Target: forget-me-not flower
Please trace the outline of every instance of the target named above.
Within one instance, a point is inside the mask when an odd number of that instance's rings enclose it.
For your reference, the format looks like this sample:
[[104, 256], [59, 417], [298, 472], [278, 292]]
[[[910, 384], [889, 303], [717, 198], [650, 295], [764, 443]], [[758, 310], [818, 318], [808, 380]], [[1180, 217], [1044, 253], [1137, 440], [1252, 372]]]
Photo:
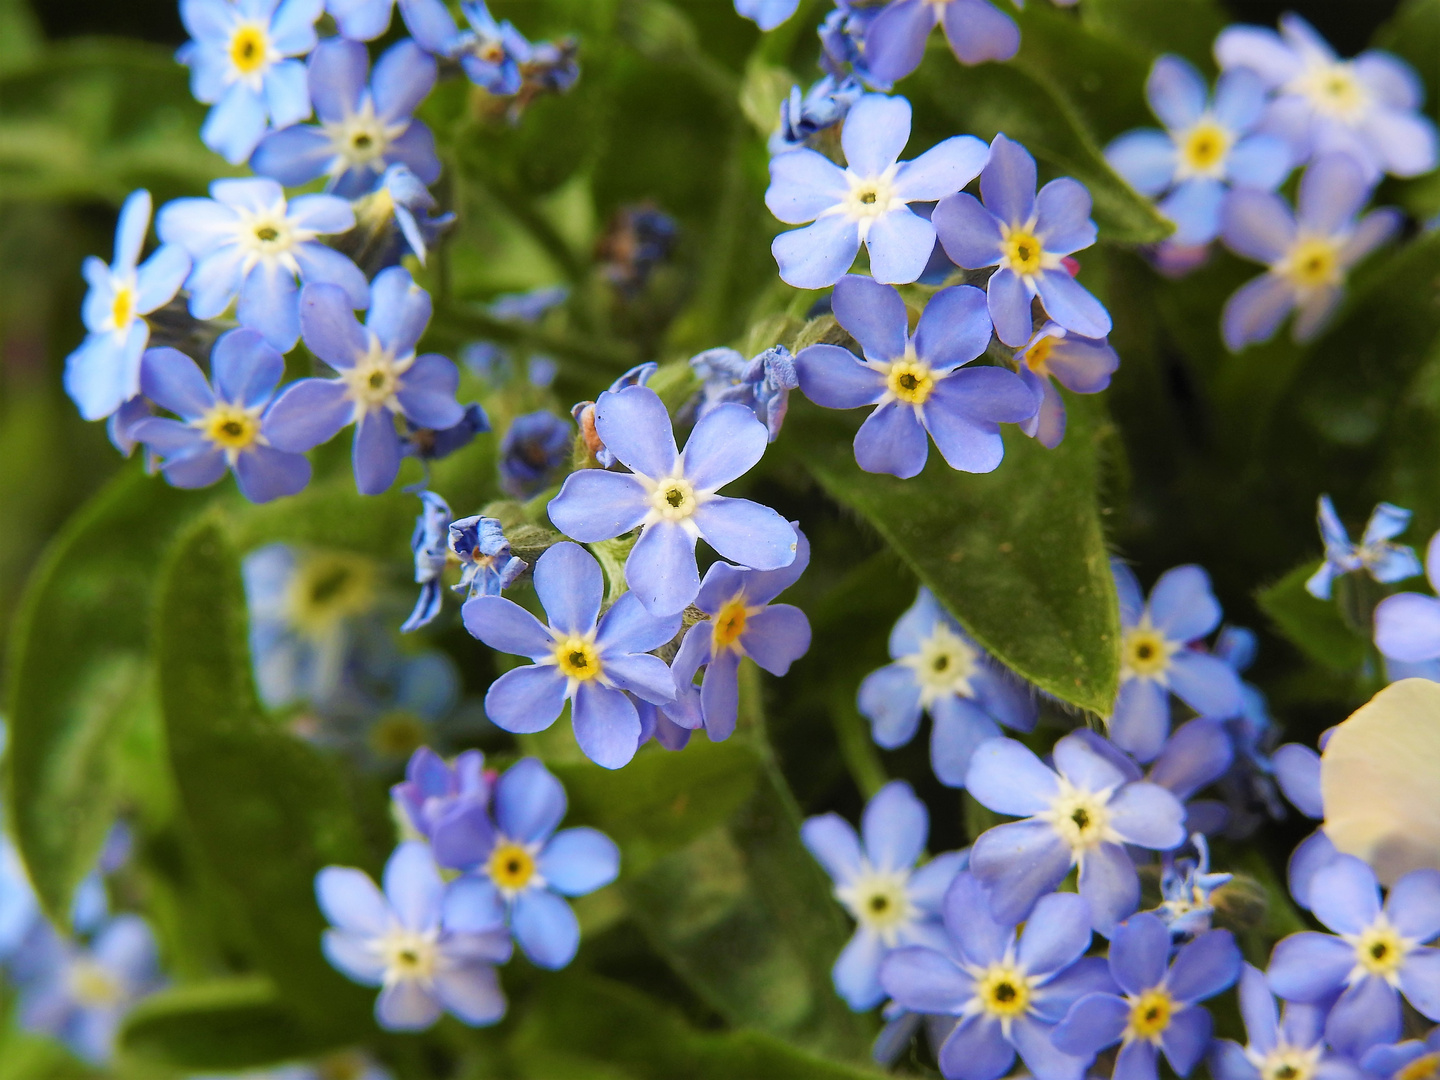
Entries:
[[1376, 1044], [1396, 1041], [1401, 1034], [1401, 996], [1430, 1020], [1440, 1020], [1440, 948], [1424, 947], [1440, 935], [1440, 869], [1416, 869], [1396, 881], [1382, 907], [1380, 887], [1370, 866], [1352, 855], [1339, 854], [1314, 875], [1310, 895], [1312, 913], [1335, 934], [1306, 931], [1290, 935], [1276, 945], [1266, 974], [1271, 988], [1279, 997], [1298, 1002], [1324, 1002], [1340, 992], [1325, 1022], [1326, 1040], [1339, 1051], [1357, 1056]]
[[[572, 406], [571, 415], [580, 429], [580, 438], [589, 454], [604, 468], [612, 468], [616, 463], [615, 457], [604, 444], [595, 428], [595, 401], [583, 401]], [[611, 383], [608, 389], [613, 392], [635, 385], [646, 386], [658, 369], [658, 364], [652, 361], [637, 365], [628, 370]]]
[[1101, 959], [1083, 957], [1092, 939], [1091, 918], [1085, 901], [1072, 893], [1053, 894], [1040, 899], [1018, 939], [1015, 924], [997, 920], [988, 909], [984, 888], [969, 872], [957, 874], [944, 899], [943, 912], [947, 941], [944, 947], [911, 947], [897, 950], [885, 958], [880, 975], [885, 989], [899, 1005], [924, 1013], [958, 1017], [958, 1023], [938, 1050], [938, 1065], [946, 1080], [996, 1080], [1009, 1071], [1017, 1053], [1035, 1080], [1080, 1080], [1093, 1055], [1071, 1055], [1055, 1047], [1050, 1036], [1073, 1002], [1085, 994], [1114, 988]]
[[[1417, 592], [1403, 592], [1384, 598], [1376, 607], [1374, 613], [1374, 639], [1376, 647], [1389, 660], [1407, 664], [1420, 664], [1440, 658], [1440, 599]], [[1428, 543], [1425, 562], [1425, 573], [1432, 588], [1440, 593], [1440, 532]]]
[[659, 396], [646, 387], [635, 386], [601, 394], [596, 404], [595, 427], [603, 442], [630, 473], [585, 469], [571, 473], [547, 511], [562, 533], [589, 544], [642, 529], [625, 565], [626, 582], [649, 612], [663, 616], [680, 613], [696, 596], [701, 586], [694, 546], [702, 538], [725, 559], [749, 569], [774, 570], [789, 565], [796, 556], [797, 533], [777, 511], [750, 501], [718, 495], [717, 491], [759, 463], [768, 442], [766, 430], [749, 409], [734, 403], [721, 404], [696, 423], [683, 451], [676, 450], [671, 421]]
[[813, 225], [781, 234], [771, 243], [782, 280], [798, 288], [817, 289], [831, 286], [849, 269], [862, 242], [868, 249], [871, 273], [878, 282], [911, 283], [922, 274], [934, 248], [936, 232], [930, 221], [911, 210], [909, 203], [938, 200], [959, 191], [979, 174], [987, 155], [982, 141], [970, 135], [950, 137], [911, 161], [898, 161], [911, 131], [911, 106], [905, 98], [868, 93], [849, 108], [840, 137], [848, 165], [844, 170], [813, 149], [800, 148], [771, 157], [771, 182], [765, 197], [767, 207], [783, 223]]
[[304, 65], [298, 58], [316, 48], [317, 36], [314, 25], [323, 12], [323, 0], [191, 0], [181, 0], [180, 16], [192, 38], [176, 54], [177, 60], [191, 68], [191, 91], [197, 100], [213, 106], [200, 132], [203, 143], [235, 165], [246, 161], [271, 124], [279, 129], [302, 121], [312, 113]]
[[795, 12], [798, 6], [799, 0], [733, 0], [737, 13], [753, 21], [764, 31], [772, 30], [788, 20]]
[[528, 733], [547, 729], [558, 717], [566, 700], [572, 701], [572, 723], [578, 744], [587, 757], [606, 768], [620, 768], [634, 756], [639, 744], [640, 720], [626, 690], [658, 706], [675, 700], [675, 686], [669, 667], [650, 652], [673, 639], [682, 624], [678, 613], [661, 618], [648, 613], [635, 593], [625, 593], [600, 617], [605, 583], [597, 560], [577, 544], [564, 541], [549, 548], [536, 562], [533, 584], [550, 621], [548, 627], [508, 598], [482, 595], [469, 599], [461, 611], [467, 631], [496, 650], [530, 657], [535, 663], [511, 669], [491, 684], [484, 701], [488, 717], [507, 732]]
[[864, 41], [865, 60], [871, 74], [881, 82], [892, 83], [910, 74], [920, 65], [931, 30], [941, 25], [952, 52], [961, 63], [972, 65], [990, 60], [1004, 61], [1014, 57], [1020, 45], [1020, 30], [1012, 19], [986, 0], [896, 0], [883, 8], [868, 26]]
[[416, 458], [424, 462], [441, 459], [467, 446], [477, 435], [491, 431], [488, 415], [478, 403], [473, 402], [463, 407], [461, 420], [450, 427], [439, 429], [420, 426], [408, 418], [404, 419], [401, 433], [402, 455]]
[[264, 432], [276, 446], [302, 452], [329, 440], [350, 423], [356, 426], [353, 460], [357, 486], [362, 494], [380, 494], [392, 484], [399, 470], [402, 445], [394, 423], [397, 414], [427, 428], [445, 429], [461, 421], [465, 412], [454, 398], [460, 374], [451, 360], [434, 353], [416, 355], [416, 346], [428, 323], [432, 308], [430, 295], [414, 283], [408, 271], [396, 266], [377, 275], [372, 287], [374, 299], [364, 327], [356, 319], [344, 291], [332, 285], [308, 285], [301, 300], [303, 334], [308, 349], [340, 374], [338, 379], [306, 378], [286, 387], [267, 415]]
[[[806, 615], [794, 605], [770, 603], [778, 594], [797, 581], [809, 563], [809, 542], [796, 523], [792, 523], [798, 540], [795, 560], [787, 567], [769, 571], [746, 570], [718, 560], [707, 571], [693, 605], [710, 618], [695, 623], [688, 630], [672, 665], [677, 691], [677, 708], [666, 710], [674, 722], [680, 723], [688, 706], [692, 721], [702, 722], [712, 742], [728, 738], [737, 724], [739, 700], [738, 670], [741, 659], [748, 657], [772, 675], [783, 676], [792, 664], [809, 650], [812, 632]], [[691, 684], [702, 664], [706, 670], [699, 690]]]
[[1332, 152], [1344, 153], [1359, 162], [1372, 184], [1384, 172], [1408, 178], [1432, 171], [1437, 161], [1436, 125], [1419, 110], [1425, 96], [1425, 86], [1412, 68], [1393, 54], [1371, 49], [1350, 60], [1341, 60], [1325, 40], [1301, 17], [1289, 12], [1280, 18], [1280, 32], [1254, 26], [1232, 26], [1220, 33], [1213, 51], [1222, 69], [1246, 68], [1257, 73], [1276, 96], [1268, 107], [1261, 129], [1289, 140], [1297, 161]]
[[544, 410], [516, 416], [502, 438], [499, 449], [499, 468], [502, 489], [516, 498], [528, 498], [542, 490], [551, 476], [568, 461], [574, 439], [574, 432], [569, 422], [554, 413]]
[[801, 840], [833, 880], [835, 896], [856, 921], [856, 930], [833, 967], [832, 976], [836, 990], [854, 1011], [866, 1011], [881, 1003], [886, 995], [880, 981], [881, 962], [889, 952], [902, 946], [921, 945], [946, 949], [944, 929], [941, 923], [941, 903], [953, 879], [966, 863], [963, 852], [944, 853], [916, 868], [925, 848], [929, 823], [928, 810], [905, 781], [891, 781], [866, 804], [860, 834], [838, 814], [830, 813], [808, 818], [801, 827]]
[[1064, 258], [1095, 243], [1097, 228], [1090, 218], [1091, 198], [1085, 186], [1068, 176], [1053, 180], [1037, 193], [1036, 161], [1024, 147], [1000, 134], [992, 142], [989, 157], [979, 178], [983, 202], [963, 191], [942, 200], [933, 213], [934, 228], [949, 259], [964, 268], [998, 267], [987, 284], [988, 308], [1000, 340], [1013, 348], [1027, 344], [1034, 330], [1030, 302], [1038, 295], [1049, 318], [1068, 330], [1089, 338], [1106, 338], [1113, 325], [1105, 307], [1071, 275]]
[[142, 366], [142, 387], [147, 399], [179, 416], [179, 420], [154, 416], [135, 425], [134, 436], [159, 458], [165, 478], [177, 488], [200, 488], [215, 483], [230, 469], [244, 497], [259, 504], [301, 491], [309, 482], [312, 467], [303, 456], [271, 446], [263, 431], [263, 422], [284, 372], [284, 358], [258, 334], [242, 326], [218, 338], [210, 355], [213, 389], [198, 365], [189, 357], [170, 347], [147, 350]]
[[1228, 930], [1212, 930], [1181, 946], [1170, 964], [1171, 937], [1162, 919], [1144, 912], [1115, 928], [1108, 955], [1109, 971], [1122, 993], [1091, 993], [1076, 1002], [1054, 1034], [1054, 1045], [1073, 1054], [1093, 1054], [1117, 1042], [1121, 1043], [1113, 1075], [1120, 1080], [1158, 1080], [1158, 1055], [1161, 1050], [1173, 1069], [1184, 1078], [1201, 1059], [1210, 1045], [1214, 1021], [1201, 1002], [1220, 993], [1236, 982], [1243, 960], [1232, 935]]
[[1032, 729], [1038, 716], [1034, 699], [1019, 681], [1004, 672], [964, 631], [927, 588], [921, 586], [914, 603], [895, 624], [888, 639], [893, 662], [868, 674], [860, 684], [857, 707], [871, 722], [874, 741], [888, 750], [908, 744], [917, 732], [923, 712], [932, 716], [931, 763], [937, 777], [946, 786], [962, 787], [976, 746], [1001, 734], [1000, 724], [1022, 732]]
[[434, 58], [409, 39], [395, 44], [380, 57], [367, 87], [370, 64], [367, 48], [358, 42], [337, 38], [322, 42], [310, 57], [307, 74], [318, 125], [299, 124], [270, 133], [261, 141], [249, 163], [256, 173], [272, 178], [287, 186], [299, 186], [325, 175], [328, 189], [348, 199], [368, 193], [390, 165], [404, 164], [423, 185], [434, 184], [441, 172], [431, 130], [411, 115], [434, 86], [437, 70]]
[[1024, 745], [1008, 738], [988, 739], [975, 750], [965, 784], [975, 800], [995, 812], [1026, 818], [991, 828], [977, 839], [972, 849], [971, 870], [989, 888], [991, 911], [999, 921], [1022, 922], [1039, 897], [1057, 886], [1073, 867], [1079, 866], [1079, 894], [1089, 902], [1093, 928], [1105, 934], [1138, 907], [1141, 885], [1125, 844], [1164, 851], [1185, 842], [1184, 807], [1170, 791], [1155, 783], [1132, 779], [1116, 763], [1098, 752], [1077, 732], [1055, 743], [1052, 770]]
[[1116, 559], [1110, 563], [1119, 598], [1122, 628], [1121, 655], [1121, 687], [1108, 725], [1110, 738], [1122, 749], [1146, 763], [1158, 755], [1170, 730], [1170, 696], [1171, 692], [1200, 714], [1222, 719], [1240, 713], [1243, 704], [1240, 680], [1234, 669], [1221, 660], [1190, 646], [1217, 629], [1223, 613], [1211, 590], [1208, 574], [1198, 566], [1175, 567], [1160, 576], [1146, 600], [1132, 571]]
[[508, 21], [500, 22], [494, 19], [483, 0], [462, 0], [461, 9], [469, 26], [463, 30], [459, 28], [443, 0], [398, 0], [400, 11], [410, 33], [421, 46], [438, 56], [458, 61], [470, 80], [494, 95], [512, 95], [521, 89], [523, 79], [520, 65], [531, 58], [532, 46]]
[[325, 0], [326, 11], [333, 17], [342, 36], [353, 41], [370, 41], [380, 37], [389, 29], [395, 0]]
[[1360, 1063], [1367, 1074], [1386, 1080], [1434, 1080], [1440, 1073], [1440, 1025], [1431, 1030], [1424, 1040], [1413, 1039], [1387, 1045], [1373, 1047], [1364, 1054]]
[[1325, 545], [1325, 562], [1306, 583], [1306, 590], [1318, 599], [1330, 599], [1334, 579], [1338, 576], [1363, 570], [1377, 582], [1391, 583], [1422, 574], [1422, 567], [1412, 547], [1390, 542], [1408, 527], [1413, 512], [1386, 502], [1378, 503], [1370, 516], [1359, 544], [1352, 542], [1328, 495], [1320, 495], [1318, 506], [1318, 521], [1320, 533]]
[[1231, 1040], [1217, 1040], [1209, 1056], [1209, 1069], [1216, 1080], [1362, 1080], [1363, 1074], [1352, 1061], [1327, 1049], [1322, 1036], [1328, 1003], [1286, 1003], [1282, 1014], [1262, 972], [1245, 963], [1238, 981], [1239, 1005], [1249, 1042], [1243, 1047]]
[[491, 779], [485, 772], [483, 752], [467, 749], [449, 764], [426, 745], [414, 751], [406, 765], [405, 780], [391, 787], [392, 798], [405, 811], [406, 817], [415, 830], [428, 840], [433, 839], [438, 826], [469, 806], [486, 807], [490, 798]]
[[799, 86], [792, 86], [789, 96], [781, 102], [779, 126], [768, 141], [768, 150], [773, 155], [793, 149], [805, 147], [814, 149], [819, 136], [841, 124], [851, 108], [867, 91], [854, 77], [837, 78], [827, 74], [802, 94]]
[[303, 194], [288, 202], [280, 185], [269, 178], [218, 179], [211, 184], [211, 198], [181, 198], [161, 207], [156, 230], [164, 242], [179, 244], [192, 255], [193, 267], [185, 285], [190, 291], [189, 312], [197, 319], [216, 319], [238, 296], [237, 317], [242, 324], [259, 332], [282, 353], [293, 349], [300, 335], [300, 299], [297, 278], [306, 283], [325, 283], [341, 288], [351, 308], [366, 308], [370, 301], [370, 287], [363, 273], [350, 259], [319, 241], [321, 235], [344, 233], [355, 226], [351, 204], [335, 195]]
[[1140, 193], [1160, 200], [1157, 209], [1177, 226], [1168, 243], [1184, 245], [1206, 245], [1219, 234], [1222, 204], [1231, 186], [1274, 190], [1291, 171], [1291, 148], [1278, 137], [1254, 133], [1268, 99], [1266, 88], [1257, 74], [1244, 69], [1227, 71], [1219, 77], [1212, 102], [1203, 78], [1190, 62], [1168, 53], [1154, 61], [1145, 90], [1152, 111], [1167, 130], [1137, 129], [1115, 139], [1104, 151], [1108, 163]]
[[513, 555], [499, 519], [476, 516], [453, 521], [449, 527], [448, 543], [450, 552], [460, 561], [462, 579], [451, 589], [467, 598], [483, 595], [498, 596], [529, 568], [525, 561]]
[[1210, 871], [1208, 845], [1203, 834], [1195, 833], [1189, 838], [1196, 856], [1176, 859], [1172, 851], [1162, 854], [1162, 872], [1160, 884], [1162, 901], [1153, 913], [1166, 924], [1174, 942], [1184, 942], [1210, 930], [1215, 908], [1212, 894], [1234, 878], [1230, 873]]
[[1090, 394], [1108, 388], [1112, 374], [1119, 368], [1119, 356], [1107, 340], [1089, 338], [1071, 333], [1054, 321], [1047, 321], [1015, 355], [1020, 377], [1040, 399], [1039, 408], [1032, 417], [1020, 422], [1021, 430], [1050, 449], [1060, 444], [1065, 434], [1067, 415], [1063, 399], [1054, 386], [1055, 381], [1073, 393]]
[[427, 1029], [446, 1011], [472, 1026], [495, 1024], [505, 1013], [506, 1001], [494, 967], [508, 960], [513, 946], [500, 909], [484, 924], [474, 912], [463, 932], [447, 926], [442, 916], [445, 886], [428, 845], [417, 840], [399, 844], [385, 866], [383, 893], [365, 871], [330, 865], [317, 874], [314, 887], [321, 911], [332, 926], [323, 933], [322, 950], [334, 968], [361, 985], [382, 987], [375, 1005], [375, 1021], [386, 1031], [411, 1031]]
[[565, 967], [574, 957], [580, 941], [580, 925], [565, 897], [583, 896], [613, 881], [619, 873], [620, 853], [613, 840], [593, 828], [577, 827], [556, 831], [567, 810], [564, 787], [536, 758], [523, 758], [497, 779], [493, 794], [493, 822], [480, 806], [472, 806], [463, 817], [453, 817], [437, 829], [433, 844], [440, 864], [469, 871], [449, 885], [445, 901], [445, 921], [453, 930], [464, 931], [477, 916], [480, 928], [488, 925], [496, 905], [504, 910], [513, 936], [527, 957], [538, 966], [553, 970]]
[[707, 350], [691, 358], [690, 365], [702, 382], [701, 396], [696, 413], [697, 418], [702, 418], [720, 404], [731, 401], [744, 405], [764, 424], [771, 442], [778, 438], [788, 407], [788, 395], [798, 384], [795, 359], [785, 346], [776, 344], [747, 361], [737, 350], [722, 347]]
[[952, 286], [932, 295], [911, 336], [906, 305], [894, 288], [857, 275], [846, 275], [835, 286], [832, 305], [837, 321], [861, 344], [864, 360], [838, 345], [809, 345], [795, 358], [801, 391], [818, 405], [840, 409], [876, 405], [854, 437], [855, 457], [861, 469], [908, 478], [919, 474], [927, 461], [930, 438], [953, 469], [987, 473], [999, 466], [1005, 452], [998, 423], [1023, 421], [1035, 415], [1038, 395], [1013, 371], [988, 365], [966, 366], [985, 352], [992, 332], [984, 292], [972, 286]]
[[1222, 313], [1222, 330], [1226, 346], [1235, 352], [1249, 344], [1269, 340], [1292, 310], [1297, 312], [1291, 335], [1300, 343], [1318, 336], [1339, 303], [1350, 268], [1397, 232], [1402, 218], [1397, 210], [1382, 208], [1356, 219], [1371, 194], [1372, 185], [1357, 162], [1347, 154], [1331, 153], [1314, 159], [1301, 178], [1296, 214], [1279, 194], [1252, 190], [1235, 190], [1226, 201], [1222, 214], [1222, 239], [1239, 256], [1268, 265], [1267, 272], [1243, 286], [1227, 300]]
[[182, 246], [166, 242], [141, 264], [140, 258], [151, 217], [151, 196], [143, 188], [129, 195], [121, 209], [116, 229], [114, 259], [108, 267], [99, 257], [88, 256], [81, 269], [89, 285], [81, 313], [88, 336], [66, 359], [64, 387], [86, 421], [110, 417], [140, 393], [141, 358], [149, 339], [150, 327], [143, 317], [172, 300], [191, 269], [190, 257]]
[[454, 514], [442, 496], [427, 490], [421, 490], [416, 493], [422, 502], [422, 509], [417, 518], [410, 542], [415, 570], [414, 580], [421, 588], [414, 609], [400, 628], [402, 633], [412, 632], [430, 623], [440, 612], [442, 605], [441, 577], [449, 562], [449, 527]]

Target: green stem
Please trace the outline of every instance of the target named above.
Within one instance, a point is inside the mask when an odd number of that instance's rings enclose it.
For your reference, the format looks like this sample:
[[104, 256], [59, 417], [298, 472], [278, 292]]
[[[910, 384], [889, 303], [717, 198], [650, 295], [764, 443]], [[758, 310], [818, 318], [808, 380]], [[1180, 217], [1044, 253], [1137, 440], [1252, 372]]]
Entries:
[[635, 354], [629, 346], [620, 343], [549, 331], [531, 324], [494, 318], [480, 305], [458, 304], [436, 313], [434, 325], [443, 332], [459, 338], [483, 338], [503, 345], [522, 346], [564, 360], [577, 361], [600, 367], [606, 373], [621, 371], [635, 364]]
[[886, 771], [863, 718], [856, 707], [852, 695], [847, 692], [833, 694], [829, 712], [843, 760], [856, 786], [867, 801], [875, 795], [888, 780]]

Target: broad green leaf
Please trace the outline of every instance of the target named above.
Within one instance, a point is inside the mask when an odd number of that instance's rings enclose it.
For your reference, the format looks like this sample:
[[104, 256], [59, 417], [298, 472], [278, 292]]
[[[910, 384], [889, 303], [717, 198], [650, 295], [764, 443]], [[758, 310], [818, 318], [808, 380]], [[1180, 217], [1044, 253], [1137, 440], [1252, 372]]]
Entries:
[[235, 499], [229, 504], [235, 512], [226, 516], [230, 539], [243, 552], [273, 541], [344, 549], [376, 557], [409, 560], [409, 539], [420, 504], [415, 497], [396, 488], [377, 496], [359, 495], [348, 472], [312, 485], [298, 495], [255, 507]]
[[31, 10], [28, 0], [0, 0], [0, 74], [29, 65], [43, 47], [43, 38], [40, 27]]
[[863, 517], [985, 648], [1021, 676], [1063, 701], [1104, 715], [1109, 712], [1117, 689], [1119, 672], [1119, 615], [1101, 526], [1098, 492], [1099, 457], [1111, 432], [1102, 406], [1092, 398], [1067, 395], [1069, 430], [1060, 446], [1050, 451], [1012, 429], [1005, 432], [1006, 456], [997, 471], [980, 475], [952, 471], [932, 446], [927, 469], [909, 481], [861, 471], [854, 461], [849, 428], [802, 407], [791, 422], [802, 460], [833, 499]]
[[1209, 72], [1213, 69], [1212, 48], [1215, 38], [1231, 19], [1216, 0], [1166, 0], [1162, 4], [1151, 0], [1091, 0], [1079, 7], [1082, 23], [1098, 35], [1143, 50], [1146, 54], [1177, 53]]
[[1338, 671], [1356, 673], [1366, 658], [1368, 647], [1366, 636], [1347, 625], [1335, 600], [1326, 601], [1315, 598], [1305, 591], [1305, 583], [1319, 567], [1318, 560], [1297, 567], [1275, 583], [1257, 592], [1256, 602], [1282, 634], [1312, 660]]
[[20, 604], [10, 642], [9, 669], [10, 777], [8, 815], [42, 904], [56, 920], [65, 920], [73, 889], [89, 871], [115, 815], [119, 787], [118, 750], [131, 726], [154, 704], [146, 653], [151, 611], [150, 593], [165, 548], [176, 525], [195, 509], [195, 497], [144, 475], [138, 463], [126, 468], [64, 527], [36, 566]]
[[262, 712], [254, 693], [246, 637], [246, 611], [238, 554], [217, 520], [209, 517], [185, 531], [166, 564], [158, 603], [156, 655], [168, 743], [182, 804], [205, 862], [240, 920], [252, 956], [307, 1025], [317, 1032], [348, 1031], [366, 1023], [373, 993], [347, 982], [321, 956], [320, 937], [325, 925], [313, 896], [313, 876], [327, 864], [358, 865], [375, 873], [378, 861], [363, 843], [359, 813], [334, 761], [277, 728]]
[[270, 980], [256, 975], [178, 986], [146, 998], [127, 1015], [118, 1040], [121, 1049], [131, 1054], [152, 1059], [178, 1069], [241, 1069], [291, 1060], [326, 1049], [325, 1042], [307, 1031], [291, 1007], [280, 998]]

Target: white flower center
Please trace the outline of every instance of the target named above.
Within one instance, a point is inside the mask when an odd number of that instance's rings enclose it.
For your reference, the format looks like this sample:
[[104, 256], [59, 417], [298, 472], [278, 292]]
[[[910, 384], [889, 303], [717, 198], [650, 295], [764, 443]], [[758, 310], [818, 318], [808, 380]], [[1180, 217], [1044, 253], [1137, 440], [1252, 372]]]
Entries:
[[243, 272], [247, 273], [257, 264], [277, 265], [292, 274], [299, 275], [299, 267], [292, 250], [298, 245], [313, 239], [317, 234], [312, 230], [298, 228], [287, 218], [287, 205], [283, 196], [272, 205], [257, 211], [234, 207], [237, 217], [234, 238], [244, 255]]
[[265, 445], [267, 441], [261, 433], [261, 416], [264, 410], [264, 405], [249, 409], [234, 403], [219, 402], [207, 412], [190, 424], [202, 431], [207, 439], [225, 452], [228, 461], [233, 466], [240, 453], [258, 444]]
[[323, 124], [324, 132], [331, 142], [335, 160], [332, 171], [337, 174], [351, 168], [362, 168], [374, 165], [382, 160], [394, 139], [404, 132], [407, 124], [384, 125], [375, 114], [372, 101], [367, 95], [359, 109], [339, 121]]
[[1263, 1054], [1247, 1049], [1246, 1056], [1259, 1072], [1263, 1080], [1312, 1080], [1317, 1070], [1323, 1051], [1323, 1044], [1317, 1042], [1313, 1047], [1303, 1048], [1292, 1046], [1282, 1041], [1278, 1043], [1268, 1052]]
[[1222, 180], [1226, 177], [1226, 167], [1229, 153], [1234, 141], [1234, 135], [1213, 117], [1206, 115], [1189, 128], [1172, 134], [1177, 150], [1176, 180], [1181, 181], [1199, 178]]
[[419, 981], [427, 985], [433, 981], [439, 962], [438, 930], [419, 932], [400, 927], [394, 927], [374, 943], [385, 965], [384, 982], [386, 986], [406, 981]]
[[691, 524], [690, 519], [705, 500], [707, 493], [697, 491], [683, 475], [676, 474], [656, 480], [640, 479], [650, 487], [650, 509], [646, 521], [667, 521]]
[[1353, 63], [1345, 60], [1332, 63], [1315, 63], [1284, 87], [1285, 91], [1305, 97], [1318, 113], [1352, 126], [1361, 122], [1371, 109], [1371, 95], [1356, 74]]
[[1170, 640], [1150, 623], [1149, 615], [1145, 615], [1137, 625], [1124, 633], [1121, 646], [1121, 681], [1137, 678], [1148, 679], [1164, 683], [1172, 655], [1179, 650], [1182, 644]]
[[1349, 981], [1353, 983], [1369, 975], [1375, 975], [1398, 987], [1400, 971], [1406, 958], [1416, 943], [1402, 936], [1382, 912], [1374, 921], [1357, 935], [1342, 935], [1343, 939], [1353, 947], [1356, 963], [1349, 975]]
[[896, 162], [877, 176], [862, 177], [848, 170], [844, 174], [850, 189], [841, 202], [826, 213], [839, 213], [857, 222], [860, 239], [864, 240], [875, 220], [905, 206], [906, 201], [896, 196], [894, 180], [900, 166]]
[[1338, 238], [1302, 234], [1273, 268], [1275, 272], [1289, 281], [1298, 293], [1304, 294], [1338, 286], [1344, 282], [1344, 268], [1341, 258], [1341, 243]]
[[351, 368], [340, 373], [347, 386], [348, 395], [354, 403], [356, 420], [382, 407], [396, 413], [401, 411], [396, 395], [402, 375], [413, 365], [415, 358], [413, 353], [397, 360], [372, 332], [369, 336], [368, 352]]
[[1106, 842], [1119, 842], [1118, 835], [1111, 826], [1108, 805], [1112, 790], [1092, 791], [1077, 787], [1062, 776], [1058, 778], [1058, 791], [1049, 809], [1035, 816], [1049, 823], [1056, 834], [1072, 850], [1072, 858], [1077, 862], [1082, 861], [1085, 854]]
[[1008, 268], [1018, 275], [1028, 278], [1045, 271], [1062, 268], [1061, 256], [1046, 251], [1036, 232], [1039, 223], [1033, 217], [1029, 222], [1015, 227], [1001, 222], [1001, 268]]
[[88, 1008], [113, 1008], [124, 1001], [124, 986], [109, 972], [90, 958], [79, 958], [72, 962], [67, 973], [67, 982], [71, 995], [78, 1004]]
[[928, 708], [933, 702], [951, 696], [972, 697], [974, 693], [971, 680], [978, 670], [979, 651], [942, 621], [936, 624], [930, 635], [921, 642], [917, 651], [900, 659], [899, 663], [913, 670], [920, 686], [922, 707]]
[[848, 885], [836, 888], [835, 895], [859, 923], [878, 934], [887, 947], [893, 947], [898, 941], [899, 932], [913, 915], [907, 889], [910, 874], [908, 870], [881, 871], [865, 863], [860, 872]]

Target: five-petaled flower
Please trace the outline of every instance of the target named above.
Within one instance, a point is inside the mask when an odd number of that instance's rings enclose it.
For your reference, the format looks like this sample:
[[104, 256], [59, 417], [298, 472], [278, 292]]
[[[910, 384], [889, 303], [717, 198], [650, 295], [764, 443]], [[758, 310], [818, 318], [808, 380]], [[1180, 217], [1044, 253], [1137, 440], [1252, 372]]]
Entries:
[[[1216, 1080], [1361, 1080], [1363, 1074], [1344, 1056], [1326, 1048], [1323, 1035], [1328, 1003], [1287, 1002], [1281, 1014], [1263, 972], [1245, 963], [1238, 981], [1239, 1006], [1249, 1040], [1245, 1048], [1230, 1040], [1217, 1040], [1209, 1056], [1209, 1068]], [[1377, 1070], [1373, 1074], [1388, 1077], [1388, 1073]]]
[[1057, 382], [1073, 393], [1092, 394], [1108, 387], [1111, 375], [1119, 368], [1119, 356], [1107, 340], [1089, 338], [1071, 333], [1054, 321], [1047, 321], [1015, 355], [1020, 376], [1039, 398], [1040, 404], [1034, 416], [1020, 423], [1020, 429], [1050, 449], [1060, 444], [1065, 434], [1067, 418], [1065, 402], [1053, 384]]
[[521, 65], [532, 58], [534, 47], [507, 21], [501, 22], [492, 17], [484, 0], [462, 0], [461, 8], [470, 27], [463, 30], [459, 28], [443, 0], [398, 0], [402, 16], [414, 39], [427, 50], [439, 56], [458, 61], [471, 81], [493, 94], [508, 95], [518, 93], [523, 83]]
[[1318, 599], [1329, 599], [1335, 577], [1364, 570], [1377, 582], [1391, 583], [1419, 575], [1423, 568], [1412, 547], [1390, 542], [1408, 527], [1413, 512], [1386, 502], [1379, 503], [1372, 512], [1359, 544], [1352, 542], [1328, 495], [1321, 494], [1318, 503], [1318, 525], [1325, 548], [1325, 561], [1306, 583], [1306, 590]]
[[938, 25], [942, 27], [951, 50], [959, 61], [967, 65], [1008, 60], [1017, 53], [1020, 43], [1020, 30], [1013, 20], [986, 0], [897, 0], [882, 9], [867, 26], [864, 39], [864, 55], [870, 74], [881, 83], [893, 83], [910, 74], [919, 66], [932, 30]]

